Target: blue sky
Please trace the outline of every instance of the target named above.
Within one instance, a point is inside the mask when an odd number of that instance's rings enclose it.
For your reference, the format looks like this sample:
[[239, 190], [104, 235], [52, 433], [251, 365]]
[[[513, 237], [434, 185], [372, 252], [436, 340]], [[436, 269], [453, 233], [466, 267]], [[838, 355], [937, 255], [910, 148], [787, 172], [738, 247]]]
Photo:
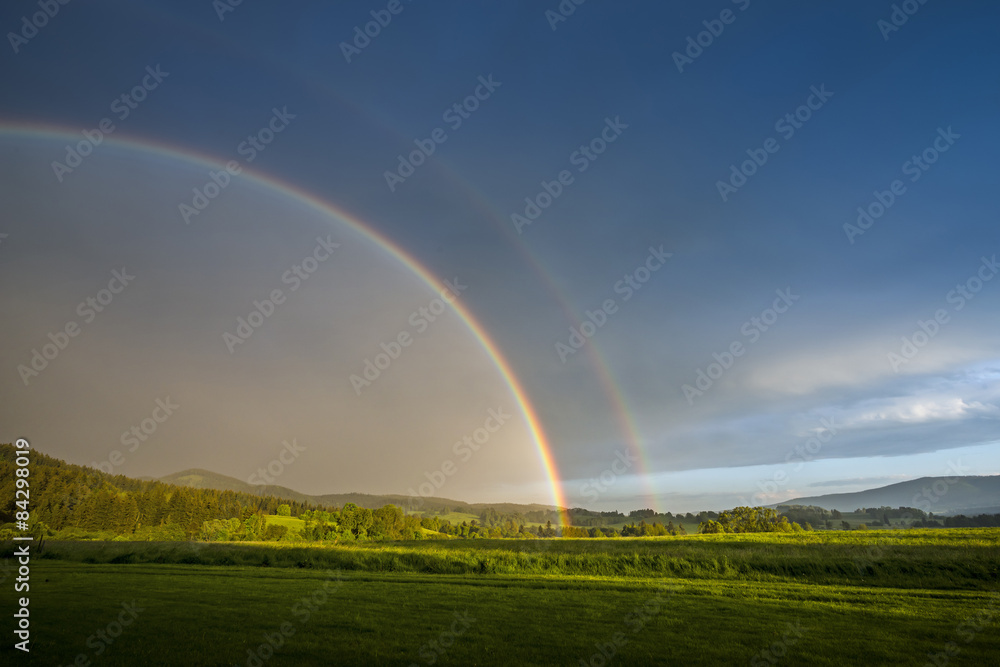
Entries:
[[[250, 167], [345, 209], [411, 254], [440, 280], [458, 277], [470, 286], [459, 298], [497, 342], [540, 415], [571, 504], [628, 510], [642, 505], [683, 511], [730, 506], [767, 488], [769, 501], [942, 474], [960, 457], [969, 474], [1000, 474], [997, 318], [1000, 280], [992, 281], [1000, 239], [997, 229], [998, 7], [988, 2], [913, 4], [905, 23], [889, 2], [848, 2], [814, 8], [791, 2], [602, 3], [591, 0], [557, 22], [558, 2], [429, 4], [344, 3], [301, 2], [292, 7], [242, 4], [220, 15], [214, 3], [104, 2], [65, 5], [26, 41], [7, 37], [0, 116], [8, 126], [45, 124], [79, 135], [115, 113], [110, 104], [159, 66], [166, 75], [115, 127], [113, 139], [151, 142]], [[288, 465], [278, 482], [305, 491], [406, 492], [456, 456], [451, 443], [479, 426], [489, 408], [512, 400], [504, 382], [462, 322], [450, 311], [386, 377], [358, 396], [347, 379], [435, 293], [377, 247], [283, 195], [241, 177], [190, 226], [179, 219], [177, 204], [207, 179], [208, 167], [109, 142], [60, 183], [50, 170], [67, 141], [0, 133], [6, 210], [0, 234], [0, 299], [8, 333], [2, 356], [2, 440], [33, 434], [42, 449], [81, 464], [104, 460], [120, 448], [118, 434], [171, 390], [185, 407], [117, 468], [131, 475], [160, 475], [195, 466], [245, 478], [276, 455], [284, 438], [308, 440], [306, 462]], [[449, 478], [438, 494], [469, 500], [551, 501], [527, 429], [514, 423]], [[18, 368], [123, 261], [146, 273], [51, 369], [25, 385]], [[331, 230], [346, 248], [233, 355], [219, 337]], [[609, 394], [617, 392], [629, 412], [648, 467], [633, 466], [595, 496], [590, 485], [629, 443]], [[578, 353], [560, 355], [558, 344], [610, 298], [616, 307]], [[447, 139], [391, 190], [385, 175], [440, 127]], [[270, 122], [276, 109], [295, 116], [249, 164], [239, 145]], [[770, 485], [796, 447], [821, 434], [830, 438], [775, 489]], [[670, 255], [628, 299], [618, 285], [660, 247]], [[529, 226], [511, 220], [563, 173], [566, 184]], [[21, 32], [38, 5], [15, 1], [0, 12], [4, 32]], [[375, 11], [385, 23], [369, 41], [347, 48]], [[473, 96], [458, 121], [448, 110]], [[617, 388], [603, 387], [602, 362]]]

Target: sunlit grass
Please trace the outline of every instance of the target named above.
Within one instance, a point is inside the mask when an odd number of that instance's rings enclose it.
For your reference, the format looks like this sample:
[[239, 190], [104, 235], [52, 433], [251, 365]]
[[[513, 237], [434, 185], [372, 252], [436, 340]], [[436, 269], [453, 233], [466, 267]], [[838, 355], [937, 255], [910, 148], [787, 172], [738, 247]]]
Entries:
[[[587, 662], [619, 632], [626, 641], [616, 648], [612, 664], [772, 664], [760, 653], [772, 646], [788, 655], [782, 665], [921, 664], [951, 641], [959, 642], [962, 664], [994, 664], [1000, 648], [995, 622], [970, 636], [959, 631], [966, 619], [1000, 618], [1000, 529], [955, 529], [723, 535], [631, 539], [455, 540], [320, 545], [313, 543], [48, 542], [32, 562], [33, 662], [68, 665], [80, 654], [100, 665], [425, 665], [504, 665], [599, 664]], [[134, 600], [146, 610], [98, 657], [87, 640], [117, 617], [122, 603]], [[428, 646], [451, 627], [456, 613], [474, 616], [477, 621], [442, 653], [428, 653]], [[270, 659], [256, 664], [250, 656], [287, 621], [295, 632], [283, 640]], [[303, 619], [302, 600], [325, 598]], [[803, 634], [794, 644], [780, 645], [792, 627]]]
[[734, 534], [655, 538], [516, 540], [426, 540], [407, 542], [361, 542], [341, 546], [301, 542], [251, 543], [49, 542], [43, 558], [81, 562], [120, 564], [137, 563], [314, 568], [331, 568], [349, 571], [469, 574], [622, 577], [672, 577], [767, 581], [808, 581], [825, 584], [981, 589], [996, 585], [1000, 574], [1000, 529], [930, 529], [898, 531], [841, 531], [787, 534]]
[[[785, 581], [757, 582], [719, 579], [514, 575], [463, 575], [343, 571], [332, 578], [329, 570], [237, 566], [89, 564], [46, 560], [36, 566], [38, 585], [32, 589], [35, 638], [31, 664], [69, 664], [81, 652], [100, 665], [250, 665], [248, 651], [255, 651], [286, 622], [293, 630], [265, 665], [428, 665], [429, 645], [451, 627], [457, 614], [467, 614], [476, 621], [443, 652], [434, 654], [434, 665], [576, 665], [589, 660], [619, 632], [625, 639], [609, 665], [679, 664], [747, 664], [784, 637], [788, 627], [801, 628], [802, 640], [783, 648], [786, 665], [922, 664], [949, 641], [960, 641], [962, 664], [994, 664], [1000, 645], [994, 625], [964, 643], [958, 634], [959, 624], [996, 604], [988, 592], [892, 588]], [[145, 610], [99, 658], [88, 648], [87, 639], [116, 618], [122, 603], [133, 600]], [[302, 600], [321, 600], [304, 618]], [[316, 594], [330, 581], [337, 582], [324, 597]]]

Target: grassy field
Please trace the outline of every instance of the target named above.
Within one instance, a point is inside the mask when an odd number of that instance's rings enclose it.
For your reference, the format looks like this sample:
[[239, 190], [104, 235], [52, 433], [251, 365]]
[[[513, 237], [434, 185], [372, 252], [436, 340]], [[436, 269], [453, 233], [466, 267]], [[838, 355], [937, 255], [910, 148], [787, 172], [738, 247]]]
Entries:
[[[859, 531], [778, 535], [725, 535], [609, 540], [457, 540], [325, 547], [282, 545], [96, 542], [50, 543], [32, 563], [31, 609], [34, 639], [31, 664], [61, 665], [78, 664], [123, 665], [563, 665], [738, 664], [765, 665], [926, 664], [931, 656], [952, 649], [948, 664], [996, 664], [1000, 646], [1000, 530]], [[11, 587], [5, 584], [5, 609], [13, 609]]]
[[295, 533], [300, 534], [306, 523], [299, 518], [288, 516], [268, 515], [266, 518], [267, 523], [288, 527], [290, 533]]
[[[479, 521], [479, 516], [475, 514], [456, 512], [451, 512], [443, 515], [439, 515], [430, 513], [423, 513], [424, 516], [437, 516], [440, 520], [449, 522], [454, 525], [458, 525], [464, 522]], [[525, 525], [533, 526], [539, 524], [527, 521]]]
[[[289, 534], [301, 538], [302, 532], [305, 526], [305, 522], [297, 517], [289, 517], [273, 515], [267, 515], [267, 523], [276, 525], [285, 526], [289, 529]], [[428, 538], [447, 539], [447, 537], [435, 531], [423, 528], [419, 530]]]

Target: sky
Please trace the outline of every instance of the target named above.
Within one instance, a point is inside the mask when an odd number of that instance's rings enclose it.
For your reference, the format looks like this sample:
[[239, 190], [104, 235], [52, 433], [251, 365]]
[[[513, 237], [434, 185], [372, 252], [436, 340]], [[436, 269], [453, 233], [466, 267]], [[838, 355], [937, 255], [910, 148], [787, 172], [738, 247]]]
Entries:
[[997, 178], [1000, 47], [995, 33], [1000, 7], [990, 2], [843, 2], [821, 6], [751, 0], [710, 2], [301, 2], [286, 4], [129, 1], [52, 4], [16, 1], [1, 8], [0, 101], [0, 314], [0, 442], [24, 437], [45, 454], [127, 475], [160, 477], [192, 467], [312, 493], [406, 493], [464, 500], [687, 512], [865, 489], [923, 476], [1000, 474], [1000, 283]]

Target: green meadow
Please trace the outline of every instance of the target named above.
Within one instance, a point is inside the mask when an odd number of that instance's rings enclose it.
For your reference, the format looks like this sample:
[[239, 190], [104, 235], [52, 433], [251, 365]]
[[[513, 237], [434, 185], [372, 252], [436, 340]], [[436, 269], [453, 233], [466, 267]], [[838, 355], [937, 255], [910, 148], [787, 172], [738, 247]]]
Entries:
[[744, 664], [752, 665], [995, 664], [1000, 649], [1000, 529], [939, 529], [935, 530], [841, 531], [786, 534], [728, 534], [662, 538], [551, 540], [449, 540], [321, 546], [301, 544], [50, 542], [31, 561], [32, 665], [569, 665]]
[[[305, 526], [305, 522], [297, 517], [268, 515], [266, 523], [275, 525], [286, 526], [291, 534], [300, 536]], [[454, 512], [436, 515], [441, 521], [447, 521], [454, 525], [480, 521], [481, 517], [477, 514]], [[682, 525], [690, 535], [698, 532], [698, 523], [675, 521], [676, 526]], [[603, 527], [614, 528], [620, 531], [626, 524], [637, 523], [633, 518], [626, 521], [608, 522]], [[422, 529], [422, 533], [427, 537], [437, 538], [448, 537], [427, 529]], [[540, 522], [524, 521], [524, 525], [530, 528], [545, 525]], [[861, 522], [855, 520], [855, 524]]]

